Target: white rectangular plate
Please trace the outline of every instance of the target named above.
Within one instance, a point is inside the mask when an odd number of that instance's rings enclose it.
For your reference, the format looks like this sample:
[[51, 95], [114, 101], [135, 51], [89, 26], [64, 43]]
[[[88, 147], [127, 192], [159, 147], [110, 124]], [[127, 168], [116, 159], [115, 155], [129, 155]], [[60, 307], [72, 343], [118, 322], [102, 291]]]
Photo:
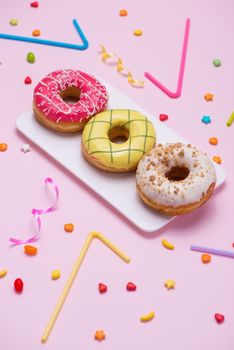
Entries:
[[[135, 173], [120, 174], [108, 173], [98, 170], [92, 166], [83, 158], [80, 145], [81, 143], [81, 133], [73, 135], [69, 135], [59, 134], [49, 130], [42, 126], [35, 120], [31, 109], [18, 117], [17, 122], [17, 129], [33, 142], [41, 148], [103, 198], [138, 227], [142, 230], [148, 232], [153, 232], [161, 228], [175, 218], [164, 216], [152, 210], [143, 204], [136, 193], [135, 180]], [[107, 82], [102, 82], [107, 88], [110, 97], [108, 107], [110, 109], [127, 109], [138, 110], [148, 117], [154, 125], [157, 133], [157, 143], [178, 142], [188, 143], [184, 139], [157, 120], [143, 109]], [[217, 174], [217, 186], [219, 186], [225, 181], [225, 174], [222, 168], [215, 163]]]

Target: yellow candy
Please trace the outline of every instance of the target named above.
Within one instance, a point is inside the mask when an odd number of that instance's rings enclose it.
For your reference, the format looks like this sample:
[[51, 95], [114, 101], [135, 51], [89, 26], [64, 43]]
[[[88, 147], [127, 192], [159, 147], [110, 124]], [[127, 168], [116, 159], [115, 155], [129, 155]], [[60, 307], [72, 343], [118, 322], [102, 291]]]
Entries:
[[55, 270], [53, 271], [52, 272], [51, 277], [54, 281], [55, 280], [59, 279], [61, 275], [60, 270]]
[[136, 36], [141, 36], [143, 33], [141, 29], [137, 29], [132, 33]]
[[170, 250], [174, 250], [175, 248], [173, 244], [164, 239], [162, 239], [162, 245], [166, 248]]
[[140, 317], [140, 321], [143, 322], [147, 322], [153, 319], [155, 315], [155, 314], [153, 311], [149, 313]]
[[7, 274], [7, 270], [0, 270], [0, 278], [2, 278], [6, 276]]

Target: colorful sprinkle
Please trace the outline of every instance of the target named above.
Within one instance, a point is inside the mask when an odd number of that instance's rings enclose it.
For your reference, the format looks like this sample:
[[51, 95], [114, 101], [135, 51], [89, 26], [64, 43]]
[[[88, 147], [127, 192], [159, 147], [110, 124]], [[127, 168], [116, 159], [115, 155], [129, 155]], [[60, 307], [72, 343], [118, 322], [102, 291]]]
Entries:
[[24, 79], [24, 83], [27, 84], [31, 84], [32, 83], [32, 79], [28, 76]]
[[175, 287], [175, 281], [168, 279], [164, 284], [164, 285], [168, 290], [176, 288]]
[[208, 254], [202, 254], [201, 257], [202, 263], [207, 264], [208, 262], [209, 264], [211, 260], [211, 256]]
[[164, 247], [170, 250], [174, 250], [175, 248], [173, 244], [164, 239], [163, 238], [161, 242]]
[[0, 152], [4, 152], [8, 149], [8, 145], [5, 143], [0, 143]]
[[31, 151], [30, 146], [29, 144], [23, 144], [20, 149], [22, 152], [26, 153]]
[[221, 164], [222, 162], [222, 160], [220, 156], [215, 156], [211, 159], [218, 164]]
[[209, 143], [212, 145], [217, 145], [218, 143], [218, 139], [216, 137], [213, 137], [209, 138]]
[[214, 59], [213, 61], [213, 65], [216, 67], [220, 67], [221, 65], [221, 60], [217, 59]]
[[163, 121], [161, 122], [168, 120], [168, 115], [166, 114], [160, 114], [159, 117], [160, 121]]
[[39, 249], [35, 247], [30, 245], [25, 245], [24, 248], [24, 253], [29, 256], [33, 256], [37, 254], [38, 250]]
[[212, 101], [213, 101], [213, 94], [209, 93], [206, 93], [204, 96], [204, 98], [207, 102]]
[[106, 338], [105, 334], [103, 330], [97, 330], [95, 333], [94, 339], [100, 341], [104, 340]]
[[99, 283], [98, 288], [99, 286], [99, 291], [102, 295], [102, 293], [106, 293], [107, 291], [107, 286], [105, 284], [101, 283]]
[[30, 6], [34, 8], [38, 8], [39, 7], [39, 3], [36, 1], [31, 3], [30, 2]]
[[9, 22], [10, 25], [13, 26], [17, 26], [19, 22], [19, 20], [15, 19], [11, 19]]
[[7, 275], [7, 271], [5, 268], [4, 270], [0, 270], [0, 278], [2, 278], [6, 276]]
[[133, 34], [136, 36], [140, 36], [144, 33], [143, 32], [141, 29], [138, 29], [134, 30]]
[[232, 124], [234, 120], [234, 111], [230, 116], [226, 124], [229, 128]]
[[119, 12], [119, 16], [124, 17], [122, 16], [127, 16], [128, 15], [128, 11], [125, 9], [121, 9]]
[[34, 31], [33, 29], [32, 35], [36, 37], [40, 36], [41, 33], [39, 29], [35, 29]]
[[224, 322], [225, 318], [225, 316], [223, 314], [215, 313], [214, 317], [215, 317], [216, 322], [220, 324]]
[[15, 290], [17, 293], [21, 293], [23, 289], [23, 284], [24, 286], [22, 279], [18, 278], [14, 281], [14, 286]]
[[74, 225], [71, 223], [66, 224], [64, 226], [64, 230], [69, 233], [73, 232], [74, 228]]
[[153, 319], [155, 315], [156, 314], [152, 311], [147, 314], [140, 317], [140, 321], [143, 322], [147, 322]]
[[126, 288], [128, 291], [135, 291], [136, 289], [137, 288], [135, 284], [131, 282], [128, 282]]
[[55, 280], [59, 279], [61, 275], [60, 270], [55, 270], [53, 271], [52, 272], [51, 277], [54, 281]]
[[34, 63], [35, 61], [35, 56], [33, 52], [30, 52], [28, 53], [26, 58], [29, 63]]
[[203, 116], [201, 119], [202, 123], [207, 124], [211, 123], [211, 119], [210, 116]]

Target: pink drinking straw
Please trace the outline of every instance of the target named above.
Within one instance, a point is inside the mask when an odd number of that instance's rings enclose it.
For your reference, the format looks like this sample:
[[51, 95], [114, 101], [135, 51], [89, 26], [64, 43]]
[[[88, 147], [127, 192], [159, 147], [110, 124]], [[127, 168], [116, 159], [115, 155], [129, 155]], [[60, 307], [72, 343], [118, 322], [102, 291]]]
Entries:
[[180, 67], [178, 79], [177, 88], [175, 92], [173, 92], [166, 87], [158, 80], [148, 72], [145, 72], [145, 77], [148, 79], [161, 90], [167, 95], [171, 98], [177, 98], [181, 96], [182, 87], [184, 74], [186, 58], [187, 49], [189, 36], [190, 24], [190, 19], [188, 18], [187, 17], [186, 21], [184, 37], [182, 53]]

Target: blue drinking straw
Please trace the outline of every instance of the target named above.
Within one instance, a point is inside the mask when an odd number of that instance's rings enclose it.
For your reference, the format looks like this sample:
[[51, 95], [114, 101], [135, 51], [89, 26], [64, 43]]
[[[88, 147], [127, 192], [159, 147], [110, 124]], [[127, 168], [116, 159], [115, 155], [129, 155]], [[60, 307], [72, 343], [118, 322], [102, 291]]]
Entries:
[[73, 19], [73, 24], [77, 31], [83, 43], [82, 45], [78, 45], [74, 44], [59, 42], [48, 40], [41, 39], [28, 37], [19, 36], [6, 34], [0, 34], [0, 39], [6, 39], [20, 41], [33, 43], [38, 44], [47, 45], [51, 46], [67, 48], [79, 50], [85, 50], [87, 49], [89, 44], [83, 32], [76, 19]]

